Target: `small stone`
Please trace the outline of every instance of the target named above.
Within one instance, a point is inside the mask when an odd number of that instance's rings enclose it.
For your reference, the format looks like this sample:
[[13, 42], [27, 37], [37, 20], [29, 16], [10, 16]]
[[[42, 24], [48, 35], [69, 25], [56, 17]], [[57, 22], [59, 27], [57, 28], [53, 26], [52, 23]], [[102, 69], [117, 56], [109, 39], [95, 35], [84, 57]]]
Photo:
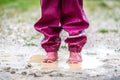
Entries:
[[10, 71], [11, 67], [8, 67], [4, 68], [5, 71], [8, 72]]
[[26, 65], [30, 68], [33, 66], [30, 64]]
[[49, 76], [54, 77], [64, 77], [64, 74], [56, 72], [51, 73]]
[[46, 72], [41, 72], [41, 74], [49, 74], [53, 72], [56, 72], [54, 71], [48, 71]]
[[108, 56], [111, 54], [107, 53], [107, 57]]
[[104, 67], [105, 69], [109, 69], [113, 68], [113, 65], [106, 64], [101, 67]]
[[27, 72], [23, 72], [20, 74], [25, 75], [27, 74]]
[[5, 64], [8, 65], [10, 64]]
[[34, 73], [34, 77], [42, 77], [43, 75], [42, 74], [37, 72], [38, 73]]
[[33, 76], [34, 74], [35, 73], [30, 73], [27, 75], [29, 75]]
[[117, 69], [113, 70], [116, 72], [117, 72]]
[[97, 77], [101, 76], [103, 76], [98, 74], [96, 75]]
[[3, 71], [1, 70], [0, 70], [1, 73]]
[[77, 74], [82, 74], [82, 72], [77, 72]]
[[17, 71], [20, 69], [15, 69]]
[[108, 59], [106, 59], [101, 61], [105, 62], [108, 62], [110, 60]]
[[25, 68], [27, 69], [32, 67], [31, 63], [30, 65], [29, 63]]
[[9, 72], [12, 74], [13, 74], [17, 73], [14, 71]]

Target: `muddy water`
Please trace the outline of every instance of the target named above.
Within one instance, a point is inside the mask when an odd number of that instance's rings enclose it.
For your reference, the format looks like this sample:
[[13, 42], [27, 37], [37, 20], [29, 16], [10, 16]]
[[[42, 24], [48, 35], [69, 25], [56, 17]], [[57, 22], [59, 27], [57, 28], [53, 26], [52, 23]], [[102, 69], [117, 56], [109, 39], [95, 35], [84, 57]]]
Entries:
[[103, 63], [94, 57], [86, 55], [83, 55], [83, 62], [78, 64], [69, 64], [67, 63], [68, 55], [64, 55], [63, 57], [63, 55], [59, 55], [59, 57], [58, 61], [57, 61], [53, 63], [42, 63], [42, 59], [43, 60], [45, 56], [43, 55], [34, 55], [30, 58], [29, 62], [32, 63], [37, 63], [39, 68], [44, 71], [53, 70], [59, 69], [60, 70], [79, 70], [90, 69], [94, 69], [103, 65]]

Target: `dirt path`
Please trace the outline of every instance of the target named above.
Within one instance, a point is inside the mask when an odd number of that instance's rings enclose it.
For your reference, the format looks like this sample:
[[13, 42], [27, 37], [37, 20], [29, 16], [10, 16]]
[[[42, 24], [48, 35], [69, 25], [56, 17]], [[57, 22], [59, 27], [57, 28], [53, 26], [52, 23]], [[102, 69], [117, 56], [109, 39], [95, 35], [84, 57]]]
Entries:
[[81, 64], [71, 65], [67, 64], [66, 62], [68, 57], [68, 53], [67, 46], [64, 42], [64, 40], [67, 36], [67, 33], [63, 31], [61, 34], [62, 39], [62, 43], [61, 47], [59, 51], [59, 55], [60, 59], [56, 63], [50, 64], [45, 64], [41, 63], [41, 61], [44, 57], [45, 53], [44, 51], [39, 45], [43, 37], [43, 35], [36, 32], [33, 27], [34, 22], [38, 19], [39, 15], [37, 9], [33, 9], [23, 13], [20, 13], [14, 14], [14, 10], [4, 10], [4, 14], [0, 19], [0, 80], [39, 80], [37, 79], [44, 80], [120, 80], [120, 43], [119, 45], [120, 39], [120, 18], [119, 20], [120, 12], [119, 7], [115, 7], [112, 9], [104, 9], [102, 10], [98, 8], [94, 12], [87, 10], [86, 9], [87, 16], [88, 16], [91, 23], [90, 28], [86, 31], [88, 36], [88, 42], [85, 46], [82, 52], [83, 57], [83, 61]]

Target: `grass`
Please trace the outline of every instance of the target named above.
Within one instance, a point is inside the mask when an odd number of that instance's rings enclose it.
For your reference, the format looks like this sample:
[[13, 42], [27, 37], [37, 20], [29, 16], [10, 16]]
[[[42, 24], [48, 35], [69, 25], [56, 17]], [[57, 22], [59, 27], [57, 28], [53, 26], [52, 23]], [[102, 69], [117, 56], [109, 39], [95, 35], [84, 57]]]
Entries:
[[5, 13], [9, 19], [9, 17], [12, 17], [16, 14], [21, 14], [21, 13], [31, 9], [34, 8], [34, 7], [39, 9], [40, 4], [39, 0], [0, 0], [0, 17], [2, 17]]
[[116, 29], [109, 29], [111, 30], [105, 29], [101, 29], [97, 32], [104, 33], [113, 32], [117, 33], [119, 31]]
[[15, 1], [17, 0], [0, 0], [0, 5], [2, 5], [10, 3]]
[[68, 47], [64, 45], [65, 46], [61, 46], [62, 49], [66, 49]]
[[0, 11], [3, 9], [8, 9], [13, 8], [19, 10], [25, 11], [32, 8], [34, 6], [39, 6], [39, 0], [0, 0], [0, 9], [1, 7]]
[[116, 21], [119, 21], [120, 19], [119, 17], [114, 17], [115, 22]]
[[32, 42], [28, 42], [23, 45], [24, 46], [38, 46], [34, 43]]
[[119, 31], [117, 29], [113, 29], [111, 30], [110, 31], [110, 32], [114, 32], [117, 33]]
[[92, 12], [93, 12], [99, 9], [106, 10], [110, 10], [115, 8], [116, 7], [120, 7], [119, 2], [120, 4], [120, 0], [112, 0], [108, 1], [111, 2], [110, 5], [112, 2], [112, 6], [111, 4], [110, 6], [107, 0], [84, 0], [84, 7], [88, 10]]
[[102, 33], [108, 33], [110, 31], [106, 29], [100, 29], [99, 32]]
[[[0, 0], [0, 14], [3, 9], [8, 9], [13, 8], [19, 10], [25, 11], [32, 8], [34, 6], [38, 6], [39, 9], [39, 0]], [[115, 8], [112, 6], [108, 6], [110, 5], [106, 4], [106, 0], [84, 0], [84, 5], [86, 8], [87, 9], [91, 11], [95, 11], [96, 9], [101, 8], [106, 9], [104, 8], [108, 9], [112, 7]], [[119, 4], [120, 0], [114, 0], [114, 2], [118, 2]], [[117, 4], [116, 6], [118, 6]]]

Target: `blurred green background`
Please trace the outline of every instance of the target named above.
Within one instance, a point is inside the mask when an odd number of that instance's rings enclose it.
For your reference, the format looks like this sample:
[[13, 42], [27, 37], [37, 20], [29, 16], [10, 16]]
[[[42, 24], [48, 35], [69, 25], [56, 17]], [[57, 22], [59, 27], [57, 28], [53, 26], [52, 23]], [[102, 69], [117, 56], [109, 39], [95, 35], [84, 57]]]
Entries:
[[[40, 5], [40, 1], [38, 0], [0, 0], [0, 16], [3, 16], [4, 13], [9, 14], [7, 15], [11, 15], [9, 17], [11, 16], [12, 18], [11, 14], [12, 15], [19, 13], [24, 12], [28, 10], [30, 10], [34, 8], [34, 9], [39, 10]], [[120, 0], [84, 0], [84, 5], [85, 11], [91, 15], [93, 13], [97, 12], [99, 10], [103, 11], [103, 12], [107, 10], [108, 11], [110, 11], [110, 14], [112, 11], [112, 13], [114, 12], [114, 8], [120, 8], [120, 3], [119, 5], [120, 1]], [[115, 17], [117, 21], [119, 17], [116, 18], [117, 17]], [[111, 13], [110, 17], [113, 15]], [[114, 15], [116, 15], [115, 13]]]
[[[120, 19], [118, 16], [120, 15], [116, 14], [120, 11], [116, 12], [115, 13], [115, 9], [120, 8], [120, 0], [83, 0], [84, 2], [84, 6], [86, 13], [89, 17], [98, 12], [99, 9], [100, 13], [97, 14], [100, 14], [101, 12], [102, 16], [104, 12], [106, 12], [104, 16], [108, 16], [110, 18], [116, 19], [114, 20], [117, 21]], [[20, 14], [29, 10], [35, 9], [37, 13], [38, 9], [39, 11], [40, 5], [40, 0], [0, 0], [0, 17], [4, 15], [5, 14], [9, 17], [15, 16], [13, 15], [16, 14]], [[114, 13], [114, 17], [113, 15]]]
[[[33, 10], [31, 9], [39, 10], [40, 6], [40, 0], [0, 0], [0, 17], [4, 15], [5, 13], [10, 17], [14, 16], [14, 14], [19, 14], [28, 10]], [[118, 15], [116, 14], [118, 13], [114, 13], [115, 7], [116, 8], [120, 8], [120, 0], [84, 0], [84, 7], [87, 15], [90, 16], [92, 16], [90, 15], [99, 11], [97, 10], [101, 11], [102, 14], [105, 10], [106, 14], [110, 14], [108, 15], [110, 16], [106, 15], [110, 18], [115, 18], [116, 21], [120, 20], [119, 19]], [[114, 17], [113, 15], [114, 14]]]
[[[0, 0], [0, 10], [4, 9], [5, 8], [15, 8], [19, 10], [25, 11], [25, 10], [29, 9], [34, 6], [39, 6], [39, 0]], [[99, 7], [104, 8], [114, 8], [115, 6], [119, 6], [120, 7], [119, 3], [118, 5], [111, 6], [111, 4], [107, 4], [106, 2], [108, 2], [112, 1], [118, 3], [120, 2], [120, 0], [84, 0], [84, 4], [86, 4], [84, 6], [88, 8], [86, 9], [92, 10], [92, 11]]]
[[0, 9], [7, 8], [14, 8], [22, 10], [26, 10], [34, 6], [38, 6], [39, 4], [39, 0], [0, 0]]

